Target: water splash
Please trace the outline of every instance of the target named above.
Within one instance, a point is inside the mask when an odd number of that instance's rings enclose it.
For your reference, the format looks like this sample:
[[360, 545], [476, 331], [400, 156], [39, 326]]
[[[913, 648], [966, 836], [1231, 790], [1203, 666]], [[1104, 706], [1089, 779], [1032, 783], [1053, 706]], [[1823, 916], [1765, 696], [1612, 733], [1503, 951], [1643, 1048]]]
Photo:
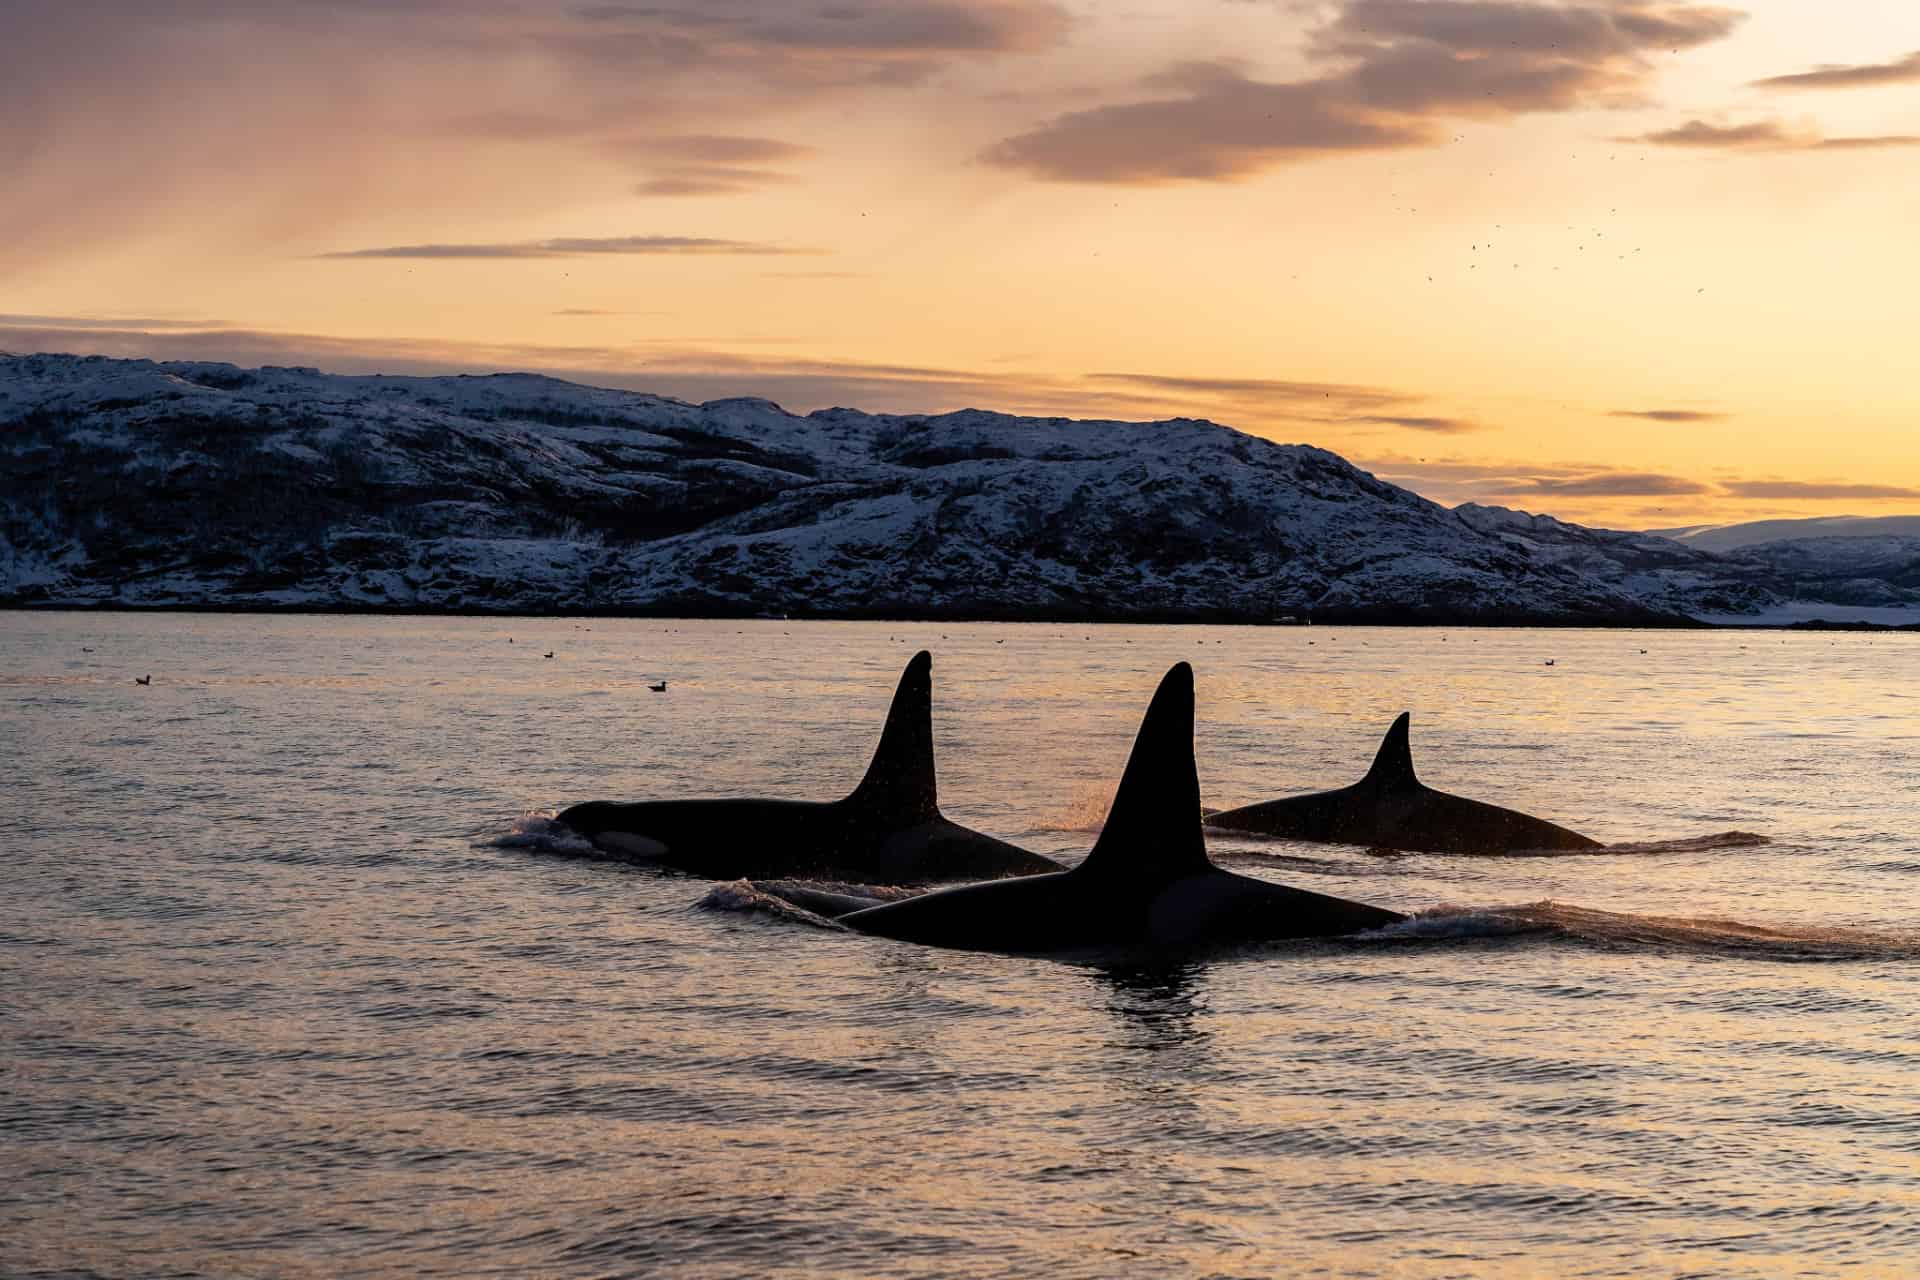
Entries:
[[1695, 837], [1661, 841], [1625, 842], [1608, 845], [1594, 852], [1617, 854], [1656, 854], [1706, 852], [1764, 846], [1773, 843], [1769, 837], [1755, 833], [1735, 830]]
[[809, 924], [817, 919], [828, 921], [851, 912], [915, 896], [922, 891], [895, 886], [873, 885], [831, 881], [795, 880], [741, 880], [725, 885], [711, 893], [697, 905], [715, 911], [761, 911], [778, 916], [787, 908], [807, 916]]
[[743, 879], [717, 885], [694, 905], [698, 909], [716, 912], [762, 914], [778, 921], [802, 924], [827, 930], [845, 932], [844, 928], [829, 917], [804, 908], [781, 896]]
[[1101, 832], [1113, 798], [1112, 785], [1086, 785], [1079, 788], [1053, 813], [1037, 821], [1031, 829], [1037, 832], [1067, 832], [1097, 834]]
[[558, 821], [555, 810], [527, 810], [513, 819], [508, 831], [479, 841], [483, 846], [571, 856], [593, 856], [597, 851], [590, 841]]
[[1643, 915], [1605, 911], [1549, 901], [1526, 904], [1475, 908], [1444, 904], [1418, 913], [1405, 921], [1358, 936], [1358, 940], [1372, 942], [1463, 940], [1542, 934], [1610, 949], [1729, 954], [1782, 961], [1891, 960], [1920, 958], [1920, 934], [1850, 929], [1831, 926], [1757, 925], [1722, 918]]

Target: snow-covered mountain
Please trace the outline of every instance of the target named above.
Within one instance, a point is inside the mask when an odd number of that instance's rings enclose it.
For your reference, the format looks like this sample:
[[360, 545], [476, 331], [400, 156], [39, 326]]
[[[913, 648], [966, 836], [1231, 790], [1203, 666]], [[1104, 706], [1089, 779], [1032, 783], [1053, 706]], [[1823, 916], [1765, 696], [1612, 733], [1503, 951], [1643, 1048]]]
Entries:
[[[686, 402], [520, 374], [442, 378], [342, 377], [301, 369], [46, 356], [0, 357], [0, 450], [10, 479], [0, 495], [0, 603], [1030, 618], [1340, 619], [1656, 623], [1708, 616], [1759, 617], [1795, 601], [1799, 580], [1649, 535], [1592, 530], [1497, 508], [1445, 509], [1313, 447], [1278, 445], [1203, 421], [1132, 423], [1023, 418], [971, 410], [934, 416], [874, 415], [839, 408], [797, 417], [762, 399]], [[1891, 589], [1920, 603], [1920, 584]]]
[[1897, 538], [1920, 539], [1920, 515], [1875, 517], [1843, 516], [1777, 519], [1728, 524], [1700, 525], [1647, 531], [1703, 550], [1728, 552], [1759, 544], [1787, 541], [1842, 538]]

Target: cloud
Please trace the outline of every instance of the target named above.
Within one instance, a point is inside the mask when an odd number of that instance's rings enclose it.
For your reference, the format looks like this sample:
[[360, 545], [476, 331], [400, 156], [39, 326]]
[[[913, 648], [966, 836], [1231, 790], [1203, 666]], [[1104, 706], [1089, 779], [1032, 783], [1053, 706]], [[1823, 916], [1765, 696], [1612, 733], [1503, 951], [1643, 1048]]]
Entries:
[[1724, 421], [1730, 416], [1724, 413], [1674, 409], [1648, 409], [1644, 410], [1611, 410], [1609, 416], [1619, 418], [1630, 418], [1670, 424], [1702, 423]]
[[1920, 488], [1877, 484], [1765, 480], [1761, 481], [1729, 481], [1723, 486], [1730, 495], [1743, 498], [1774, 499], [1920, 499]]
[[1338, 97], [1318, 85], [1268, 84], [1223, 75], [1210, 85], [1179, 98], [1105, 106], [1067, 114], [1033, 131], [1001, 141], [983, 154], [988, 163], [1051, 180], [1142, 184], [1243, 178], [1298, 156], [1420, 145], [1430, 140], [1430, 131], [1420, 123], [1373, 120], [1339, 102]]
[[797, 181], [793, 176], [775, 171], [716, 166], [686, 166], [664, 170], [634, 187], [637, 194], [649, 196], [697, 196], [738, 194], [766, 186]]
[[1156, 395], [1164, 400], [1185, 397], [1284, 411], [1297, 419], [1310, 409], [1317, 415], [1335, 411], [1346, 414], [1408, 402], [1416, 397], [1397, 391], [1345, 384], [1266, 379], [1186, 377], [1132, 373], [1098, 372], [1086, 376], [1090, 382], [1123, 385]]
[[1353, 421], [1398, 427], [1441, 434], [1456, 434], [1484, 430], [1484, 425], [1470, 420], [1449, 417], [1368, 415], [1352, 419]]
[[1867, 87], [1920, 81], [1920, 51], [1888, 63], [1854, 65], [1826, 64], [1812, 71], [1771, 77], [1751, 82], [1754, 87], [1773, 89], [1817, 89]]
[[1777, 120], [1765, 120], [1733, 125], [1720, 125], [1696, 119], [1675, 127], [1616, 139], [1620, 141], [1706, 149], [1787, 150], [1791, 151], [1863, 149], [1920, 145], [1920, 135], [1890, 135], [1823, 138], [1816, 132], [1792, 129]]
[[1687, 147], [1722, 148], [1760, 146], [1805, 146], [1806, 138], [1791, 133], [1779, 121], [1762, 121], [1739, 125], [1718, 125], [1695, 119], [1678, 126], [1618, 140]]
[[1016, 3], [1011, 0], [871, 0], [867, 3], [756, 2], [737, 0], [683, 0], [676, 4], [595, 4], [578, 7], [574, 12], [589, 23], [660, 35], [694, 33], [718, 43], [780, 49], [850, 51], [869, 53], [974, 53], [1043, 48], [1062, 37], [1068, 22], [1065, 11], [1055, 4]]
[[219, 321], [170, 318], [63, 316], [8, 314], [0, 313], [0, 329], [42, 329], [84, 331], [138, 330], [143, 331], [196, 331], [222, 327]]
[[461, 244], [423, 244], [380, 247], [316, 254], [322, 259], [544, 259], [604, 255], [807, 255], [822, 251], [735, 240], [676, 236], [630, 236], [607, 238], [566, 237], [524, 242]]
[[1920, 135], [1878, 135], [1831, 138], [1820, 139], [1812, 149], [1833, 149], [1840, 150], [1906, 147], [1920, 145]]
[[1704, 499], [1717, 493], [1713, 486], [1680, 477], [1624, 471], [1593, 463], [1571, 462], [1559, 463], [1451, 457], [1417, 457], [1404, 454], [1361, 454], [1354, 460], [1381, 477], [1449, 506], [1467, 502], [1538, 509], [1543, 502], [1560, 512], [1615, 511], [1622, 498], [1678, 496]]
[[1706, 44], [1730, 34], [1744, 15], [1718, 6], [1649, 0], [1596, 0], [1583, 4], [1530, 3], [1525, 0], [1346, 0], [1309, 39], [1306, 53], [1323, 70], [1315, 77], [1280, 83], [1253, 80], [1234, 62], [1183, 64], [1142, 82], [1149, 98], [1067, 113], [993, 145], [982, 155], [986, 162], [1049, 180], [1140, 184], [1240, 180], [1292, 160], [1323, 154], [1436, 144], [1442, 120], [1493, 119], [1629, 102], [1645, 94], [1653, 73], [1652, 53]]
[[817, 153], [815, 148], [777, 139], [751, 136], [707, 134], [682, 134], [656, 137], [631, 137], [611, 140], [606, 145], [609, 150], [631, 154], [647, 160], [670, 160], [705, 165], [757, 165], [802, 159]]
[[1712, 486], [1687, 478], [1663, 474], [1607, 471], [1589, 475], [1566, 478], [1534, 477], [1498, 492], [1515, 495], [1530, 494], [1600, 497], [1702, 495], [1714, 492]]
[[604, 142], [601, 149], [627, 162], [638, 163], [650, 175], [634, 189], [639, 194], [650, 196], [696, 196], [737, 194], [797, 180], [793, 174], [762, 167], [767, 164], [801, 159], [816, 154], [813, 148], [777, 139], [742, 135], [683, 134], [654, 137], [621, 137]]
[[1637, 498], [1681, 498], [1671, 506], [1646, 506], [1635, 509], [1640, 516], [1669, 518], [1669, 523], [1685, 523], [1674, 516], [1690, 512], [1706, 517], [1727, 511], [1730, 503], [1779, 503], [1783, 501], [1920, 500], [1920, 487], [1852, 482], [1719, 479], [1708, 481], [1660, 473], [1634, 472], [1587, 463], [1550, 464], [1467, 458], [1421, 458], [1400, 454], [1356, 456], [1355, 461], [1381, 477], [1449, 505], [1467, 501], [1534, 508], [1543, 502], [1557, 511], [1598, 513], [1601, 519], [1618, 520], [1622, 501]]
[[589, 5], [572, 10], [577, 25], [554, 32], [552, 42], [577, 57], [615, 62], [670, 75], [684, 71], [794, 89], [921, 83], [957, 58], [1040, 52], [1061, 43], [1072, 24], [1068, 10], [1053, 0], [671, 0], [667, 3]]

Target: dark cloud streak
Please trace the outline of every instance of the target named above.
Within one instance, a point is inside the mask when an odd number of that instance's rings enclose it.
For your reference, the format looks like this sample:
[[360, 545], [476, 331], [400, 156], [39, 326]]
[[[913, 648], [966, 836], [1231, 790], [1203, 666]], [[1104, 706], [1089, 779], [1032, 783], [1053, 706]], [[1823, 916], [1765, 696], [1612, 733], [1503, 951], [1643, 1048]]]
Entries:
[[424, 244], [378, 247], [318, 254], [318, 258], [334, 260], [391, 259], [447, 260], [503, 260], [546, 259], [604, 255], [780, 256], [818, 254], [820, 250], [782, 246], [766, 243], [683, 236], [634, 236], [606, 238], [560, 238], [520, 242], [453, 244]]
[[1098, 372], [1086, 375], [1089, 382], [1119, 384], [1167, 396], [1193, 396], [1244, 404], [1249, 403], [1284, 406], [1297, 413], [1310, 406], [1319, 410], [1330, 404], [1347, 414], [1406, 402], [1417, 398], [1401, 392], [1357, 385], [1270, 379], [1185, 377], [1117, 372]]
[[1677, 126], [1640, 135], [1617, 138], [1616, 141], [1688, 148], [1761, 151], [1857, 150], [1920, 145], [1920, 135], [1888, 135], [1824, 138], [1815, 133], [1792, 129], [1778, 120], [1763, 120], [1737, 124], [1721, 125], [1695, 119]]
[[1771, 481], [1730, 481], [1723, 484], [1727, 493], [1736, 497], [1767, 499], [1920, 499], [1920, 488], [1889, 485], [1835, 482]]
[[1636, 419], [1671, 424], [1688, 424], [1725, 421], [1729, 415], [1723, 413], [1674, 409], [1649, 409], [1645, 410], [1615, 410], [1608, 413], [1611, 417]]
[[1589, 475], [1570, 477], [1532, 477], [1495, 491], [1507, 495], [1525, 495], [1529, 494], [1598, 497], [1704, 495], [1715, 492], [1712, 486], [1682, 477], [1655, 473], [1603, 472]]
[[1485, 425], [1464, 419], [1447, 417], [1366, 415], [1350, 420], [1357, 422], [1397, 427], [1439, 434], [1458, 434], [1484, 430]]
[[1920, 51], [1888, 63], [1851, 65], [1824, 65], [1812, 71], [1771, 77], [1751, 82], [1753, 87], [1772, 89], [1820, 89], [1874, 87], [1883, 85], [1920, 82]]

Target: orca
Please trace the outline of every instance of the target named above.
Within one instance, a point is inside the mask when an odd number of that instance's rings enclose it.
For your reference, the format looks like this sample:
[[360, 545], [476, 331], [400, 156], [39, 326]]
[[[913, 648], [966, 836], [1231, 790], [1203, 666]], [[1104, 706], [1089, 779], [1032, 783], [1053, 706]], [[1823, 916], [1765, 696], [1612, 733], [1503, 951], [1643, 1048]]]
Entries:
[[1194, 691], [1192, 666], [1182, 661], [1164, 677], [1142, 723], [1101, 835], [1083, 862], [1068, 871], [947, 889], [837, 917], [840, 924], [855, 931], [938, 947], [1053, 956], [1186, 952], [1278, 940], [1345, 935], [1404, 921], [1402, 913], [1234, 874], [1212, 865], [1205, 848], [1193, 745]]
[[1213, 813], [1205, 821], [1217, 830], [1302, 841], [1355, 844], [1400, 850], [1453, 854], [1498, 854], [1525, 851], [1579, 851], [1605, 848], [1599, 842], [1548, 821], [1519, 812], [1429, 788], [1417, 780], [1409, 742], [1410, 713], [1402, 713], [1389, 729], [1365, 778], [1349, 787], [1277, 800]]
[[938, 808], [931, 722], [931, 655], [922, 650], [909, 662], [898, 685], [881, 738], [864, 779], [847, 797], [827, 803], [774, 799], [702, 799], [632, 802], [587, 802], [562, 811], [557, 821], [591, 841], [598, 851], [627, 860], [668, 867], [713, 879], [812, 878], [898, 886], [1058, 871], [1059, 863], [947, 820]]

